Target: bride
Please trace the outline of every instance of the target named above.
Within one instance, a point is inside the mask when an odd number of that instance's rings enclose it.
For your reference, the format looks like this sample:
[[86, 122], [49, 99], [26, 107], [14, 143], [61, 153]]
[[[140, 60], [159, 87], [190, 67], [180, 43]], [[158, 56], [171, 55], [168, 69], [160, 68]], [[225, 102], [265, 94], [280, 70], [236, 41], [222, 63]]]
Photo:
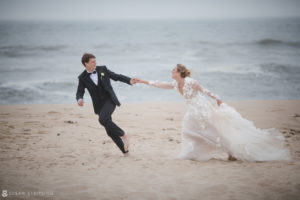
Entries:
[[[183, 119], [181, 136], [182, 142], [181, 151], [179, 155], [180, 158], [196, 160], [207, 160], [211, 159], [230, 160], [259, 161], [284, 160], [291, 160], [290, 151], [285, 146], [285, 141], [282, 133], [274, 128], [264, 129], [256, 128], [253, 122], [244, 118], [233, 108], [222, 102], [219, 97], [200, 85], [197, 80], [190, 77], [190, 72], [183, 64], [178, 64], [172, 71], [173, 82], [155, 81], [150, 81], [135, 79], [139, 83], [143, 83], [155, 87], [167, 89], [175, 89], [182, 95], [187, 105], [187, 111]], [[210, 97], [208, 100], [204, 94]]]

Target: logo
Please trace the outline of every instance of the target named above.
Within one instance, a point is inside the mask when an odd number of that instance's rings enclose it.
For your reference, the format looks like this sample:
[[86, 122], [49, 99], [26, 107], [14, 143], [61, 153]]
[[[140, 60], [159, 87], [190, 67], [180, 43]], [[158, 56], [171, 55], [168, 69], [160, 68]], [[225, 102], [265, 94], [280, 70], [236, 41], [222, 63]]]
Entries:
[[8, 195], [7, 190], [2, 190], [2, 197], [7, 197]]

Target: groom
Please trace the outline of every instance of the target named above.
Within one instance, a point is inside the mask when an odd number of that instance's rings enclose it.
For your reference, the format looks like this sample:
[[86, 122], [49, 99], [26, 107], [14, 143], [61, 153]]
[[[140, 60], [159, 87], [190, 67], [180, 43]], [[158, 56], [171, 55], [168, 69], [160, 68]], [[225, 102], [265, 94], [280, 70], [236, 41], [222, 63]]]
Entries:
[[110, 79], [116, 81], [120, 81], [131, 85], [137, 83], [135, 78], [132, 79], [126, 76], [112, 72], [105, 66], [96, 66], [96, 58], [93, 54], [85, 53], [82, 57], [81, 61], [85, 68], [85, 69], [78, 77], [79, 81], [76, 95], [76, 99], [79, 106], [83, 106], [83, 98], [85, 91], [85, 87], [88, 90], [92, 100], [95, 114], [99, 115], [99, 120], [100, 124], [104, 126], [107, 133], [112, 139], [122, 152], [123, 152], [124, 156], [128, 156], [129, 140], [130, 135], [126, 133], [112, 121], [112, 117], [111, 116], [117, 106], [120, 106], [120, 103], [111, 85]]

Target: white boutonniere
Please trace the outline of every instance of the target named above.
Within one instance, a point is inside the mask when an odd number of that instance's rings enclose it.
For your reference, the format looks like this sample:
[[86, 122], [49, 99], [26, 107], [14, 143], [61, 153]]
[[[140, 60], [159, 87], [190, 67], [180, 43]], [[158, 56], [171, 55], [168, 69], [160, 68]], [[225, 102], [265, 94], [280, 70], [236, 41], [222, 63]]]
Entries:
[[102, 71], [101, 74], [101, 79], [102, 81], [102, 77], [106, 76], [105, 75]]

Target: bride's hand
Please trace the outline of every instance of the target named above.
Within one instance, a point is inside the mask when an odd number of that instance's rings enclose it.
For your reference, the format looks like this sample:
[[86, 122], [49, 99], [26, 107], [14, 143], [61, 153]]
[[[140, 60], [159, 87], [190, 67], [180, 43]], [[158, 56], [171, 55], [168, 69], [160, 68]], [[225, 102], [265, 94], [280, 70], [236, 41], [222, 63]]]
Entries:
[[130, 81], [131, 85], [132, 84], [140, 83], [140, 79], [138, 78], [132, 78]]
[[219, 99], [217, 99], [217, 104], [220, 106], [223, 102]]
[[136, 83], [142, 83], [141, 79], [137, 78], [135, 78]]
[[138, 78], [135, 79], [136, 83], [140, 83], [149, 84], [149, 82]]

